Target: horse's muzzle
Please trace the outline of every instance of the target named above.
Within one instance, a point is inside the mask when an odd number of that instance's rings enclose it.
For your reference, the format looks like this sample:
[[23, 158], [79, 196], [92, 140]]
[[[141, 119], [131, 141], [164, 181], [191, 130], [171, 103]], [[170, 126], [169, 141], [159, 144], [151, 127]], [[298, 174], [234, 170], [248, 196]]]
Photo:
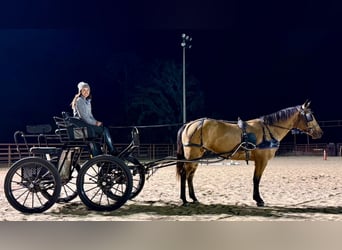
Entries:
[[320, 129], [316, 130], [312, 128], [310, 128], [308, 132], [308, 133], [312, 138], [313, 139], [320, 139], [322, 137], [323, 133], [324, 132]]

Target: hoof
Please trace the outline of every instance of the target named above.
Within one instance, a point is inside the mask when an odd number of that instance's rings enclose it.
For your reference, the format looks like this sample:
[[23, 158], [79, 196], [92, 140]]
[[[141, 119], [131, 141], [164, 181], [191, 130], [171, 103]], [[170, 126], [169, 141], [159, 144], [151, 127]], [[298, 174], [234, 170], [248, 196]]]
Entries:
[[197, 204], [196, 205], [201, 203], [197, 200], [195, 200], [191, 203], [193, 204]]
[[264, 202], [257, 202], [257, 206], [260, 207], [264, 207]]
[[185, 207], [187, 207], [191, 204], [188, 202], [183, 202], [182, 206]]

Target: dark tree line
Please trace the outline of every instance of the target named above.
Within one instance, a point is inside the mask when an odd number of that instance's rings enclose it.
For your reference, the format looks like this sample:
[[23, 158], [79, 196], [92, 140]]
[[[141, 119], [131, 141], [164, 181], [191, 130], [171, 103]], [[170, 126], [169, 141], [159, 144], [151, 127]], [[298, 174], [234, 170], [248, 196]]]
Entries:
[[[120, 88], [121, 102], [119, 106], [124, 108], [125, 123], [131, 125], [146, 126], [141, 133], [151, 142], [170, 143], [175, 143], [177, 130], [181, 126], [183, 114], [183, 70], [182, 65], [170, 60], [156, 60], [147, 63], [142, 61], [137, 57], [131, 55], [118, 58], [107, 66], [106, 71], [108, 75]], [[186, 98], [187, 120], [196, 119], [201, 112], [204, 103], [203, 96], [199, 81], [190, 73], [186, 72]], [[149, 125], [165, 125], [165, 127], [154, 127], [148, 128]]]

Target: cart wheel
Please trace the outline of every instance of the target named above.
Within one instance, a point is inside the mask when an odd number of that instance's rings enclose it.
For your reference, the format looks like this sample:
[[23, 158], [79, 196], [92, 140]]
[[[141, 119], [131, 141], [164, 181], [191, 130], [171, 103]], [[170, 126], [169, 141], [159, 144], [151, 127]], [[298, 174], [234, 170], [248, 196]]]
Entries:
[[80, 165], [78, 164], [74, 165], [76, 166], [71, 166], [70, 173], [70, 177], [66, 180], [61, 180], [62, 185], [60, 194], [57, 200], [57, 203], [66, 203], [76, 198], [78, 194], [77, 189], [76, 182], [78, 174], [78, 173], [80, 170]]
[[136, 197], [142, 190], [145, 183], [145, 169], [143, 165], [135, 158], [131, 156], [127, 156], [126, 158], [125, 156], [125, 162], [126, 164], [129, 168], [131, 172], [133, 180], [133, 185], [131, 194], [129, 199], [132, 199]]
[[56, 202], [61, 190], [61, 181], [57, 169], [50, 163], [42, 158], [32, 157], [28, 157], [20, 160], [13, 164], [7, 173], [5, 178], [4, 189], [7, 200], [15, 209], [24, 213], [39, 213], [48, 209]]
[[132, 189], [132, 176], [130, 171], [123, 161], [115, 157], [107, 155], [99, 155], [85, 162], [82, 166], [78, 174], [77, 181], [77, 188], [79, 196], [83, 203], [89, 208], [98, 211], [112, 211], [120, 207], [129, 199]]

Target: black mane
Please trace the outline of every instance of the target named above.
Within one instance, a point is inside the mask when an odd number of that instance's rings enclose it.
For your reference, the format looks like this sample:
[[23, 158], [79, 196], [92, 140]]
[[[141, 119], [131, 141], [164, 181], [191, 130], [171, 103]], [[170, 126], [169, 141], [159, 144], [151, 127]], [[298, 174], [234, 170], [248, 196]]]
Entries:
[[274, 113], [260, 117], [264, 122], [266, 124], [272, 125], [273, 124], [277, 122], [285, 120], [289, 118], [294, 114], [300, 109], [300, 106], [294, 106], [296, 107], [291, 107], [283, 109]]

